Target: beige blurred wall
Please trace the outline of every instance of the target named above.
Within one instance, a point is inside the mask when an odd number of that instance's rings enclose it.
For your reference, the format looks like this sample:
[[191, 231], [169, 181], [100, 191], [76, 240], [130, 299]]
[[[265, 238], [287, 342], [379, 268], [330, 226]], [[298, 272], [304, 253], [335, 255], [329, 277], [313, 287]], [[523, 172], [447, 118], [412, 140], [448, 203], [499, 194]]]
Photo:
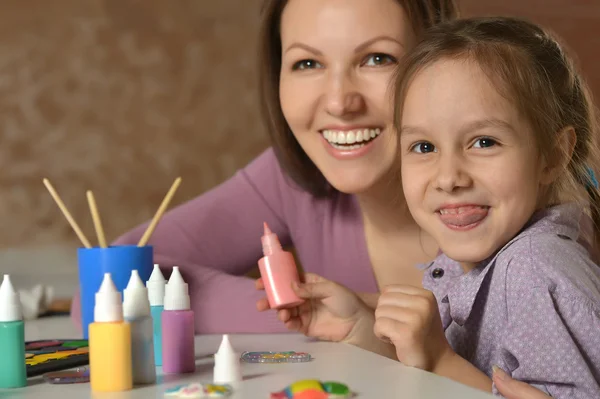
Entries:
[[[0, 248], [79, 245], [75, 236], [42, 184], [43, 176], [50, 179], [88, 236], [94, 236], [85, 196], [86, 189], [94, 190], [109, 239], [152, 216], [175, 177], [182, 176], [183, 182], [172, 205], [182, 202], [214, 186], [230, 176], [267, 146], [256, 103], [255, 50], [259, 0], [52, 0], [4, 0], [0, 17], [0, 224]], [[564, 36], [578, 55], [596, 93], [600, 97], [600, 73], [598, 68], [600, 41], [600, 0], [460, 0], [464, 14], [502, 14], [523, 15], [550, 26]]]

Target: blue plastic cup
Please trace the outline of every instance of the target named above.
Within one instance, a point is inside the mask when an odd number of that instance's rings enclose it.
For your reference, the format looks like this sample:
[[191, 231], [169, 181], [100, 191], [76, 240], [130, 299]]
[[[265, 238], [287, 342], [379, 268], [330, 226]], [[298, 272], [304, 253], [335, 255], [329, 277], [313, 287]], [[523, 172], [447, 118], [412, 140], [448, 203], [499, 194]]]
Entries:
[[90, 248], [78, 248], [78, 261], [81, 303], [81, 318], [83, 334], [83, 339], [88, 339], [88, 325], [94, 321], [95, 294], [99, 289], [105, 273], [110, 273], [116, 288], [122, 293], [128, 284], [132, 270], [137, 270], [143, 282], [147, 282], [153, 270], [153, 246], [138, 247], [134, 245], [125, 245], [123, 246], [112, 246], [105, 248], [96, 247]]

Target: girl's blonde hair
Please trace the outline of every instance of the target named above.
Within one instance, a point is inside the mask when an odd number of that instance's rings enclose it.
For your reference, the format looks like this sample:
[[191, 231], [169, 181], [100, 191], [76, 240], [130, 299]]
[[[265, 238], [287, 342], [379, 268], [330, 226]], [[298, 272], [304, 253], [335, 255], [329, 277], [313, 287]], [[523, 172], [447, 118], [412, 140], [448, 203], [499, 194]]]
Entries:
[[412, 79], [420, 70], [442, 59], [463, 59], [476, 62], [502, 96], [511, 101], [532, 127], [540, 154], [546, 159], [556, 159], [557, 151], [568, 150], [563, 148], [557, 148], [558, 136], [564, 129], [572, 128], [576, 136], [576, 143], [566, 169], [549, 188], [548, 206], [568, 201], [580, 201], [589, 209], [594, 225], [594, 238], [590, 237], [596, 246], [600, 246], [600, 196], [593, 173], [599, 160], [598, 131], [598, 120], [588, 87], [574, 67], [573, 62], [551, 35], [536, 25], [521, 19], [506, 17], [481, 17], [460, 19], [432, 27], [412, 52], [400, 63], [395, 88], [395, 125], [399, 132], [405, 94]]

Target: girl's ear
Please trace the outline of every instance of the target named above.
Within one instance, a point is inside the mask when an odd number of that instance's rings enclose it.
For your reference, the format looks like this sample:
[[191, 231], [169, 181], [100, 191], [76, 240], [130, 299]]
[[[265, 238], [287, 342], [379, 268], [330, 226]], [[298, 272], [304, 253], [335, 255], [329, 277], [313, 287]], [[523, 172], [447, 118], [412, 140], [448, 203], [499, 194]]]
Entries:
[[542, 172], [541, 181], [543, 185], [548, 185], [554, 182], [567, 168], [572, 158], [577, 139], [575, 130], [571, 125], [561, 130], [556, 136], [556, 142], [544, 168]]

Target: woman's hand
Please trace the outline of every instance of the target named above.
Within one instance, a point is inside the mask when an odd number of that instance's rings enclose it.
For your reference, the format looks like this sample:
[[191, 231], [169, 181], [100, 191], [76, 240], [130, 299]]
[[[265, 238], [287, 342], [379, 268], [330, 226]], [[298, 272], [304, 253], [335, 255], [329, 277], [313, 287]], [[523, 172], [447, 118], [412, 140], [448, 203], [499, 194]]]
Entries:
[[499, 393], [507, 399], [550, 399], [550, 396], [534, 387], [522, 381], [515, 380], [500, 368], [494, 367], [492, 379]]
[[[304, 278], [304, 283], [297, 284], [293, 282], [292, 287], [298, 296], [307, 300], [302, 304], [296, 307], [277, 310], [278, 317], [288, 329], [300, 332], [308, 336], [330, 341], [344, 342], [353, 338], [351, 333], [361, 316], [369, 312], [369, 308], [354, 292], [343, 286], [312, 273], [305, 273]], [[257, 302], [257, 310], [262, 311], [270, 309], [269, 303], [265, 297]], [[260, 290], [264, 289], [264, 282], [259, 278], [256, 282], [256, 288]]]

